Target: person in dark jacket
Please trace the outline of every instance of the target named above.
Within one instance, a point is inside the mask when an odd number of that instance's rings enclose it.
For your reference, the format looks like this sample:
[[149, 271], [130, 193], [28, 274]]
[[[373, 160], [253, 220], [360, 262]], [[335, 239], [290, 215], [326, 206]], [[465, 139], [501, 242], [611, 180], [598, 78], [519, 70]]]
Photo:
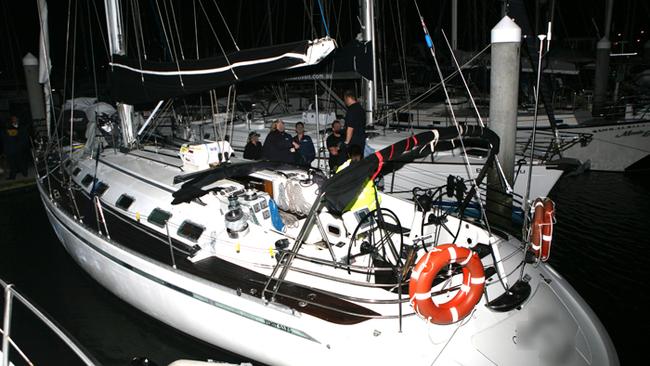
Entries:
[[244, 159], [255, 160], [260, 160], [262, 157], [262, 145], [259, 141], [260, 134], [252, 130], [249, 134], [247, 144], [246, 144], [243, 156]]
[[296, 135], [293, 139], [294, 142], [298, 143], [298, 147], [296, 157], [296, 161], [299, 165], [310, 166], [316, 155], [314, 145], [311, 137], [304, 133], [304, 122], [297, 122], [295, 125]]
[[19, 118], [15, 115], [11, 115], [5, 128], [2, 129], [2, 136], [4, 151], [9, 168], [10, 171], [7, 179], [14, 180], [19, 170], [26, 178], [28, 174], [28, 163], [27, 159], [29, 146], [29, 139], [27, 126], [21, 123]]
[[344, 138], [345, 146], [349, 146], [353, 144], [357, 145], [364, 151], [366, 143], [366, 113], [364, 109], [358, 101], [354, 93], [348, 90], [344, 94], [344, 102], [348, 108], [344, 120], [345, 118]]
[[345, 157], [346, 153], [342, 148], [341, 144], [344, 142], [344, 137], [341, 132], [341, 123], [338, 119], [332, 122], [331, 129], [331, 134], [327, 137], [326, 142], [326, 146], [329, 152], [329, 163], [330, 171], [333, 175], [339, 165], [345, 161]]
[[285, 132], [285, 126], [283, 120], [276, 120], [271, 124], [271, 129], [264, 142], [262, 152], [263, 158], [272, 161], [276, 161], [294, 164], [295, 162], [295, 153], [299, 146], [293, 139], [291, 135]]

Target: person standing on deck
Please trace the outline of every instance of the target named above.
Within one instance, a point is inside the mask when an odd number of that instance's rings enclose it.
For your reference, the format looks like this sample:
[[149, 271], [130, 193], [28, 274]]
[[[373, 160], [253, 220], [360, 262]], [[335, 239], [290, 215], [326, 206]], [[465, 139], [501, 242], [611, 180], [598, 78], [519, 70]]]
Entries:
[[294, 143], [298, 143], [297, 153], [296, 156], [296, 161], [299, 165], [310, 166], [316, 155], [314, 145], [311, 137], [304, 133], [304, 122], [297, 122], [295, 125], [296, 135], [293, 139]]
[[252, 130], [249, 134], [247, 144], [246, 144], [243, 156], [244, 159], [255, 160], [260, 160], [262, 157], [262, 145], [259, 141], [260, 134]]
[[326, 139], [326, 146], [328, 150], [329, 154], [328, 160], [331, 174], [335, 172], [337, 168], [345, 159], [344, 153], [341, 149], [341, 145], [344, 141], [344, 137], [341, 132], [341, 123], [338, 119], [332, 122], [331, 128], [332, 132]]
[[264, 142], [262, 152], [263, 158], [272, 161], [276, 161], [295, 164], [295, 154], [296, 150], [299, 146], [293, 139], [291, 135], [285, 132], [285, 126], [282, 120], [279, 119], [272, 122], [271, 129]]
[[345, 146], [357, 145], [361, 148], [361, 152], [365, 150], [366, 140], [366, 113], [364, 109], [358, 101], [355, 95], [352, 91], [349, 90], [344, 92], [344, 102], [348, 108], [345, 118], [344, 138]]

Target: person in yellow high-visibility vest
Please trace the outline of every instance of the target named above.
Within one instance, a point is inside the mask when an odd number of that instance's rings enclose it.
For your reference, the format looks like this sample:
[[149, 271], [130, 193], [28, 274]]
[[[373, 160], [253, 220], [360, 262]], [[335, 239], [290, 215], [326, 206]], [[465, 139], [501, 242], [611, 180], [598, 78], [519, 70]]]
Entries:
[[[356, 199], [348, 205], [344, 211], [349, 211], [353, 212], [361, 209], [366, 208], [370, 211], [374, 211], [377, 206], [377, 202], [375, 198], [376, 194], [376, 188], [373, 181], [369, 178], [367, 178], [363, 189]], [[360, 146], [356, 145], [350, 145], [348, 148], [348, 155], [349, 159], [339, 166], [336, 171], [337, 173], [346, 168], [353, 162], [361, 160], [363, 153]]]

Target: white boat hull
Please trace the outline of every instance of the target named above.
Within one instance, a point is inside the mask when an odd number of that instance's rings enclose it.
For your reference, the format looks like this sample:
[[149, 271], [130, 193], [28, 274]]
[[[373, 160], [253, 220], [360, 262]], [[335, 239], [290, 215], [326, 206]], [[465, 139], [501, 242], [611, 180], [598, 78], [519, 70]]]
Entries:
[[[444, 326], [432, 325], [415, 316], [403, 318], [404, 332], [398, 332], [396, 319], [372, 320], [353, 325], [335, 325], [272, 303], [266, 305], [261, 299], [231, 290], [175, 269], [167, 264], [154, 261], [108, 240], [67, 215], [48, 199], [43, 188], [39, 186], [48, 217], [57, 235], [74, 260], [97, 281], [120, 298], [149, 315], [179, 330], [211, 344], [268, 364], [278, 365], [387, 364], [448, 364], [495, 365], [519, 365], [524, 358], [529, 365], [548, 365], [555, 348], [568, 350], [563, 361], [565, 365], [618, 365], [617, 358], [611, 342], [602, 326], [586, 304], [564, 280], [547, 265], [539, 266], [540, 278], [531, 278], [533, 294], [525, 306], [539, 310], [547, 305], [566, 307], [556, 320], [566, 322], [571, 329], [556, 332], [564, 337], [569, 344], [532, 344], [532, 349], [507, 342], [533, 313], [516, 311], [502, 313], [486, 311], [484, 298], [469, 319], [456, 325]], [[511, 255], [504, 262], [505, 269], [511, 274], [520, 259]], [[472, 340], [471, 343], [453, 340]], [[494, 289], [501, 287], [495, 283]]]
[[590, 170], [622, 172], [640, 160], [650, 155], [650, 121], [642, 121], [587, 127], [572, 127], [559, 130], [563, 132], [579, 133], [591, 135], [591, 141], [584, 145], [576, 144], [567, 149], [565, 155], [573, 157], [585, 162], [590, 161]]

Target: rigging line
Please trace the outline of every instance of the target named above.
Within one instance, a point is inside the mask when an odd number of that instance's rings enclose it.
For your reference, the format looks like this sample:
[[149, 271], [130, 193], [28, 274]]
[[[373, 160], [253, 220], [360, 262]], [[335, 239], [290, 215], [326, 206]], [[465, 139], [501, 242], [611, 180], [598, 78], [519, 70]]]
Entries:
[[[463, 152], [463, 158], [465, 162], [466, 173], [475, 191], [480, 208], [485, 221], [486, 228], [490, 237], [492, 237], [491, 229], [480, 195], [480, 191], [477, 183], [472, 173], [472, 169], [462, 137], [462, 128], [458, 123], [445, 85], [443, 76], [435, 53], [434, 46], [425, 23], [424, 19], [421, 14], [416, 0], [414, 0], [425, 36], [425, 38], [428, 47], [433, 57], [437, 72], [441, 80], [442, 89], [443, 89], [453, 122], [458, 132], [459, 141]], [[507, 286], [499, 275], [500, 281], [507, 291]]]
[[[477, 107], [473, 96], [470, 90], [464, 75], [460, 69], [457, 59], [453, 51], [445, 32], [441, 29], [442, 34], [447, 46], [450, 51], [454, 64], [459, 71], [459, 74], [463, 82], [463, 84], [468, 94], [473, 107], [479, 122], [479, 124], [482, 128], [486, 127], [484, 123]], [[499, 175], [502, 180], [505, 184], [506, 188], [506, 193], [512, 193], [513, 189], [510, 185], [506, 178], [505, 174], [499, 160], [498, 161], [498, 156], [495, 156], [495, 161]]]
[[[136, 37], [139, 36], [140, 38], [142, 49], [143, 56], [146, 61], [147, 59], [146, 47], [145, 40], [142, 25], [142, 18], [141, 16], [139, 2], [136, 0], [134, 0], [134, 20], [137, 20], [137, 26], [133, 26], [136, 30]], [[136, 38], [136, 42], [137, 44], [137, 40]]]
[[[19, 53], [20, 46], [14, 31], [13, 33], [10, 29], [17, 29], [9, 24], [12, 23], [12, 18], [7, 14], [9, 14], [6, 2], [3, 2], [3, 7], [4, 11], [5, 21], [4, 20], [6, 30], [8, 37], [7, 37], [9, 45], [10, 61], [11, 67], [14, 74], [15, 75], [19, 74], [17, 72], [18, 68], [16, 65], [16, 59], [14, 51], [14, 43]], [[17, 77], [15, 80], [17, 81]]]
[[[410, 103], [406, 103], [395, 110], [395, 112], [400, 112], [404, 110], [411, 105], [414, 105], [418, 103], [442, 86], [440, 82], [427, 90], [418, 96], [415, 97]], [[491, 46], [489, 43], [487, 46], [462, 65], [460, 67], [461, 70], [472, 63], [481, 56], [484, 52], [488, 50]], [[456, 76], [460, 71], [456, 70], [446, 77], [444, 80], [447, 81], [451, 79]], [[377, 119], [377, 123], [390, 117], [390, 115], [388, 115]]]
[[[175, 14], [174, 5], [170, 0], [170, 5], [172, 16], [172, 17], [174, 24], [174, 28], [179, 44], [179, 48], [181, 55], [181, 59], [185, 60], [182, 43], [183, 45], [183, 43], [181, 39], [178, 25]], [[166, 4], [165, 6], [165, 10], [167, 13]]]
[[196, 60], [200, 59], [199, 54], [198, 34], [197, 22], [196, 7], [196, 0], [193, 0], [193, 8], [194, 28], [195, 38], [196, 56]]
[[335, 20], [335, 24], [336, 24], [334, 32], [335, 34], [334, 38], [338, 41], [340, 41], [339, 35], [340, 33], [340, 25], [342, 10], [343, 5], [343, 1], [340, 2], [338, 13], [336, 10], [333, 14]]
[[179, 80], [181, 85], [184, 89], [184, 85], [182, 75], [180, 75], [180, 67], [174, 39], [174, 35], [172, 31], [171, 23], [169, 17], [169, 13], [167, 9], [166, 0], [162, 0], [165, 11], [165, 19], [163, 19], [160, 9], [158, 5], [158, 0], [156, 0], [156, 3], [162, 24], [163, 32], [169, 48], [170, 43], [168, 38], [164, 21], [166, 20], [169, 29], [171, 41], [171, 49], [173, 53], [173, 58], [176, 64], [179, 75]]
[[[162, 27], [164, 37], [167, 44], [167, 50], [176, 63], [179, 74], [179, 78], [182, 86], [183, 86], [182, 76], [180, 74], [180, 67], [178, 62], [178, 58], [176, 57], [175, 46], [172, 50], [167, 33], [166, 26], [163, 19], [158, 0], [154, 0], [161, 24], [161, 29]], [[163, 0], [165, 7], [166, 5], [165, 0]], [[173, 51], [173, 55], [171, 54]]]
[[318, 3], [323, 24], [323, 25], [325, 28], [326, 34], [328, 38], [330, 36], [329, 27], [326, 21], [324, 12], [321, 0], [317, 0], [318, 2]]
[[72, 56], [72, 76], [71, 99], [70, 124], [70, 148], [72, 154], [73, 140], [74, 103], [75, 85], [76, 63], [76, 50], [77, 20], [78, 16], [77, 11], [77, 0], [75, 0], [74, 13], [73, 43]]
[[230, 68], [230, 70], [236, 80], [240, 80], [239, 79], [233, 68], [228, 56], [225, 51], [215, 30], [212, 24], [205, 8], [202, 3], [202, 0], [198, 0], [202, 10], [207, 20], [211, 30], [216, 39], [220, 49], [224, 57]]
[[[137, 36], [136, 14], [135, 8], [136, 6], [136, 2], [137, 1], [133, 0], [131, 2], [131, 6], [133, 9], [133, 17], [134, 29], [136, 32], [136, 37], [135, 41], [138, 59], [139, 65], [142, 70], [142, 63], [141, 56], [140, 43]], [[141, 82], [144, 83], [144, 74], [140, 73], [141, 78]]]
[[[400, 7], [398, 4], [397, 9], [397, 15], [398, 25], [396, 38], [398, 37], [399, 40], [398, 45], [399, 43], [398, 52], [401, 52], [402, 57], [400, 61], [400, 69], [403, 77], [405, 81], [404, 85], [406, 96], [407, 103], [410, 101], [410, 88], [408, 78], [408, 72], [406, 62], [405, 42], [402, 27]], [[393, 26], [395, 27], [394, 17], [391, 17], [393, 21]], [[410, 113], [410, 108], [408, 110]], [[409, 125], [411, 122], [409, 120]]]
[[[544, 42], [545, 36], [539, 34], [538, 38], [540, 41], [538, 57], [537, 83], [535, 89], [535, 104], [533, 125], [531, 142], [530, 161], [530, 165], [528, 169], [528, 175], [526, 185], [526, 193], [523, 201], [524, 205], [523, 209], [524, 215], [524, 223], [522, 228], [523, 232], [528, 225], [528, 217], [527, 213], [529, 208], [529, 198], [532, 179], [532, 171], [534, 155], [536, 131], [538, 115], [539, 99], [539, 93], [542, 67], [541, 63], [543, 55]], [[522, 240], [526, 240], [524, 233], [522, 233]]]
[[110, 54], [105, 37], [102, 26], [101, 27], [102, 22], [100, 19], [96, 3], [95, 1], [90, 1], [93, 5], [95, 15], [98, 22], [99, 25], [100, 23], [99, 29], [101, 37], [104, 47], [106, 54], [108, 55]]
[[88, 24], [90, 45], [90, 49], [92, 64], [92, 71], [94, 83], [95, 96], [97, 99], [99, 98], [98, 93], [96, 70], [94, 52], [94, 47], [92, 26], [90, 8], [90, 4], [87, 5], [88, 19]]
[[237, 51], [240, 51], [240, 48], [239, 48], [235, 39], [233, 36], [224, 16], [223, 15], [216, 1], [217, 0], [213, 0], [213, 2], [219, 14], [234, 45]]
[[308, 4], [306, 0], [303, 0], [304, 7], [305, 13], [308, 16], [306, 17], [309, 21], [311, 26], [311, 34], [310, 38], [312, 39], [315, 38], [315, 25], [313, 19], [313, 14], [311, 13], [311, 9]]

